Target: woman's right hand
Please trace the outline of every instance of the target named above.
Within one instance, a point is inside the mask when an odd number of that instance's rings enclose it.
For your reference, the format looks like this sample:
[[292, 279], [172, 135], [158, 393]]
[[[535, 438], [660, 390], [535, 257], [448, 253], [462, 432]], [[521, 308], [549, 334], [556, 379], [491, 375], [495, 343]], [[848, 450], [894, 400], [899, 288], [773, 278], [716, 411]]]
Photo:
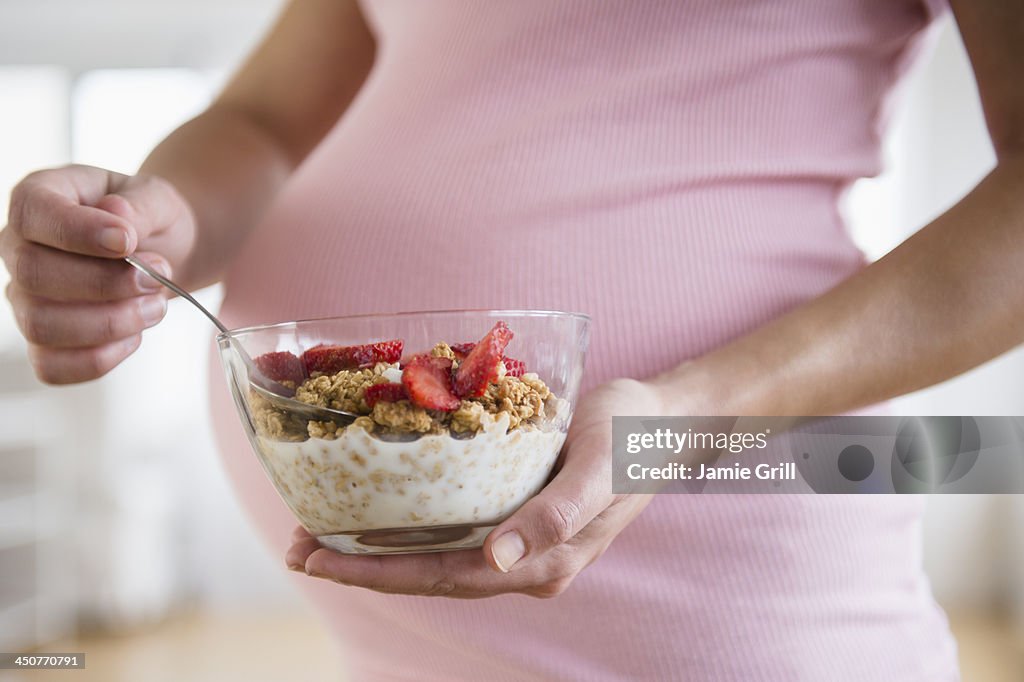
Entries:
[[18, 326], [29, 343], [29, 355], [37, 376], [47, 384], [81, 383], [104, 375], [139, 347], [141, 332], [159, 322], [166, 312], [167, 290], [121, 260], [132, 253], [170, 277], [173, 263], [184, 263], [195, 241], [195, 220], [188, 204], [168, 182], [153, 176], [126, 176], [98, 168], [78, 165], [34, 172], [21, 181], [12, 192], [7, 226], [0, 233], [0, 255], [12, 279], [5, 292], [13, 307]]

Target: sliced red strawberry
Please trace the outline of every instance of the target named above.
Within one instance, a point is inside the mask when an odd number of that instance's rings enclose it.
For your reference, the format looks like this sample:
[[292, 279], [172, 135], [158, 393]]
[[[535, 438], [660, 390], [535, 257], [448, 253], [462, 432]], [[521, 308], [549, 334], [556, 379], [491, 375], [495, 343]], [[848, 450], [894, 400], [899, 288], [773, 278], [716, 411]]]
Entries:
[[302, 361], [308, 373], [319, 372], [330, 374], [343, 370], [355, 369], [373, 363], [373, 350], [368, 346], [336, 346], [321, 344], [305, 351], [302, 357]]
[[450, 347], [458, 359], [461, 360], [467, 356], [476, 344], [472, 341], [467, 343], [463, 343], [451, 345]]
[[368, 406], [372, 409], [377, 402], [397, 402], [401, 400], [407, 400], [409, 396], [404, 385], [395, 383], [381, 383], [368, 386], [365, 390], [365, 399]]
[[495, 325], [480, 342], [475, 345], [457, 369], [454, 380], [455, 393], [461, 397], [477, 397], [483, 395], [489, 383], [497, 379], [497, 365], [501, 360], [505, 349], [512, 338], [513, 334], [502, 320]]
[[[504, 357], [503, 362], [506, 368], [506, 376], [519, 377], [526, 373], [526, 367], [524, 362], [515, 358]], [[456, 344], [449, 346], [460, 361], [464, 359], [477, 344], [473, 342]]]
[[445, 358], [438, 358], [427, 356], [414, 356], [404, 368], [402, 376], [402, 383], [408, 393], [410, 400], [416, 405], [426, 409], [448, 411], [456, 410], [462, 401], [452, 392], [451, 379], [451, 361]]
[[396, 340], [384, 341], [371, 344], [374, 358], [374, 363], [382, 362], [389, 363], [394, 363], [399, 361], [402, 355], [404, 344], [402, 340], [394, 339]]
[[415, 361], [419, 358], [427, 358], [434, 357], [427, 353], [419, 353], [406, 357], [400, 360], [399, 369], [404, 370], [407, 366]]
[[329, 375], [340, 371], [371, 367], [378, 362], [396, 362], [400, 358], [404, 343], [400, 340], [392, 340], [370, 344], [351, 346], [342, 346], [321, 344], [303, 352], [302, 361], [308, 374], [318, 371]]
[[506, 376], [515, 377], [522, 377], [526, 372], [526, 367], [524, 362], [520, 360], [504, 356], [503, 361], [506, 371]]
[[262, 354], [254, 360], [255, 365], [263, 375], [270, 379], [278, 382], [283, 381], [289, 381], [299, 384], [305, 379], [305, 374], [302, 361], [296, 356], [290, 352], [284, 351], [278, 351]]

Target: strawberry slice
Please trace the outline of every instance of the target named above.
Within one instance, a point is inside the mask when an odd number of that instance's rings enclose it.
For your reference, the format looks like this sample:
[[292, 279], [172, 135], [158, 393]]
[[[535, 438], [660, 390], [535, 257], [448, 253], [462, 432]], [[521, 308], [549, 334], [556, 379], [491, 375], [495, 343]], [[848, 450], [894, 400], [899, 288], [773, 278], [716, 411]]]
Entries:
[[477, 397], [483, 395], [489, 383], [497, 379], [497, 364], [502, 360], [503, 352], [514, 335], [503, 321], [499, 321], [470, 351], [457, 369], [454, 380], [455, 393], [460, 397]]
[[522, 377], [526, 372], [526, 367], [524, 362], [520, 360], [504, 356], [503, 361], [506, 371], [506, 376], [515, 377]]
[[398, 362], [404, 345], [402, 340], [391, 340], [370, 344], [351, 346], [343, 346], [320, 344], [303, 352], [302, 361], [308, 375], [317, 371], [327, 374], [332, 374], [340, 371], [371, 367], [378, 362]]
[[373, 365], [380, 362], [391, 363], [399, 362], [404, 348], [404, 341], [397, 339], [394, 340], [384, 341], [371, 344], [373, 355]]
[[429, 353], [418, 353], [407, 357], [403, 359], [399, 362], [399, 369], [404, 370], [408, 366], [419, 359], [429, 358], [434, 357]]
[[467, 343], [463, 343], [451, 345], [450, 347], [456, 356], [461, 362], [470, 352], [476, 344], [472, 341]]
[[[524, 362], [520, 360], [508, 357], [503, 357], [503, 362], [505, 366], [507, 376], [516, 377], [520, 377], [526, 373], [526, 367]], [[450, 347], [460, 361], [464, 360], [476, 345], [473, 341], [467, 343], [463, 343], [451, 345]]]
[[375, 406], [377, 402], [396, 402], [409, 399], [409, 396], [404, 385], [395, 383], [381, 383], [368, 386], [365, 390], [365, 399], [367, 404], [371, 409]]
[[413, 404], [430, 410], [452, 411], [458, 408], [462, 401], [452, 392], [451, 377], [452, 362], [446, 358], [438, 358], [427, 356], [414, 356], [403, 369], [402, 382]]
[[373, 360], [372, 348], [368, 345], [358, 346], [339, 346], [320, 344], [303, 352], [302, 361], [308, 374], [319, 372], [330, 374], [343, 370], [355, 369], [372, 364]]
[[274, 381], [291, 381], [299, 385], [306, 377], [302, 361], [296, 356], [290, 352], [284, 351], [278, 351], [262, 354], [254, 360], [255, 365], [264, 376]]

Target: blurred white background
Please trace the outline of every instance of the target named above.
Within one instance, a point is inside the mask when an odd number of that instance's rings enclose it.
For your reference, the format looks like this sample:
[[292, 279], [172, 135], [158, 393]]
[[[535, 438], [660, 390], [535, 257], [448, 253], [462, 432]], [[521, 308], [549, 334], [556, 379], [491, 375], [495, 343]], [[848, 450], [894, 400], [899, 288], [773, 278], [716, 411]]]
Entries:
[[[241, 514], [223, 474], [208, 429], [204, 383], [210, 324], [183, 302], [174, 301], [165, 322], [147, 333], [142, 349], [109, 377], [88, 385], [62, 389], [41, 388], [30, 377], [22, 343], [5, 302], [0, 313], [0, 651], [63, 636], [77, 621], [119, 628], [155, 621], [191, 603], [213, 611], [301, 608], [279, 557], [266, 552]], [[74, 161], [132, 173], [147, 152], [165, 134], [204, 106], [232, 67], [274, 16], [280, 0], [180, 0], [176, 3], [54, 0], [5, 0], [0, 7], [0, 209], [6, 214], [7, 193], [20, 177], [34, 169]], [[986, 173], [993, 163], [971, 74], [954, 26], [947, 19], [929, 61], [914, 73], [886, 140], [887, 172], [879, 178], [859, 182], [849, 193], [846, 210], [854, 236], [870, 256], [879, 257], [956, 200]], [[1024, 499], [1020, 496], [935, 496], [930, 503], [922, 549], [939, 601], [952, 610], [1015, 615], [1024, 624]], [[898, 401], [897, 411], [906, 414], [1024, 414], [1024, 351], [1018, 350], [964, 377]], [[218, 292], [211, 288], [200, 295], [202, 302], [216, 306]]]
[[[265, 552], [242, 516], [218, 463], [206, 414], [205, 370], [212, 326], [186, 305], [172, 304], [165, 322], [147, 333], [142, 350], [101, 381], [66, 389], [46, 389], [31, 381], [22, 341], [6, 301], [0, 307], [0, 575], [0, 651], [63, 634], [74, 621], [119, 628], [154, 620], [183, 604], [196, 603], [215, 609], [296, 606], [281, 559]], [[275, 16], [280, 0], [159, 3], [24, 1], [5, 0], [0, 9], [0, 206], [6, 216], [9, 190], [32, 169], [75, 161], [131, 173], [161, 138], [205, 106], [227, 74]], [[198, 295], [205, 304], [216, 306], [220, 293], [214, 287]], [[147, 399], [139, 401], [138, 392], [144, 385]]]

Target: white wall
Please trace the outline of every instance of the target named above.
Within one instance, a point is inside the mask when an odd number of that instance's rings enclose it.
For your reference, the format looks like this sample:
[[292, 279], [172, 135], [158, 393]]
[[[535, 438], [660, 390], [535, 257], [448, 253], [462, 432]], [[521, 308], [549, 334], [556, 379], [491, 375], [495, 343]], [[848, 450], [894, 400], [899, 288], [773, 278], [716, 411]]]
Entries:
[[[78, 412], [90, 405], [95, 416], [86, 426], [90, 437], [62, 455], [79, 473], [73, 521], [81, 545], [75, 572], [81, 576], [80, 606], [86, 618], [111, 625], [128, 624], [158, 617], [176, 602], [194, 599], [213, 606], [241, 607], [297, 604], [280, 557], [266, 553], [239, 509], [213, 448], [206, 406], [206, 366], [212, 326], [182, 301], [173, 301], [164, 323], [146, 332], [143, 347], [111, 376], [74, 389]], [[0, 208], [6, 213], [7, 194], [16, 180], [33, 169], [75, 161], [132, 173], [157, 140], [206, 105], [228, 69], [247, 52], [274, 16], [281, 0], [159, 2], [154, 0], [124, 2], [49, 0], [4, 0], [0, 5], [0, 161]], [[24, 363], [24, 348], [7, 305], [0, 305], [0, 350]], [[220, 293], [213, 287], [197, 297], [216, 308]], [[69, 389], [50, 389], [56, 405]], [[137, 400], [140, 389], [146, 391], [146, 401]]]
[[161, 67], [168, 66], [206, 68], [232, 64], [247, 50], [282, 4], [283, 0], [3, 0], [0, 6], [0, 64], [34, 65], [39, 64], [71, 65], [77, 71], [105, 68]]

